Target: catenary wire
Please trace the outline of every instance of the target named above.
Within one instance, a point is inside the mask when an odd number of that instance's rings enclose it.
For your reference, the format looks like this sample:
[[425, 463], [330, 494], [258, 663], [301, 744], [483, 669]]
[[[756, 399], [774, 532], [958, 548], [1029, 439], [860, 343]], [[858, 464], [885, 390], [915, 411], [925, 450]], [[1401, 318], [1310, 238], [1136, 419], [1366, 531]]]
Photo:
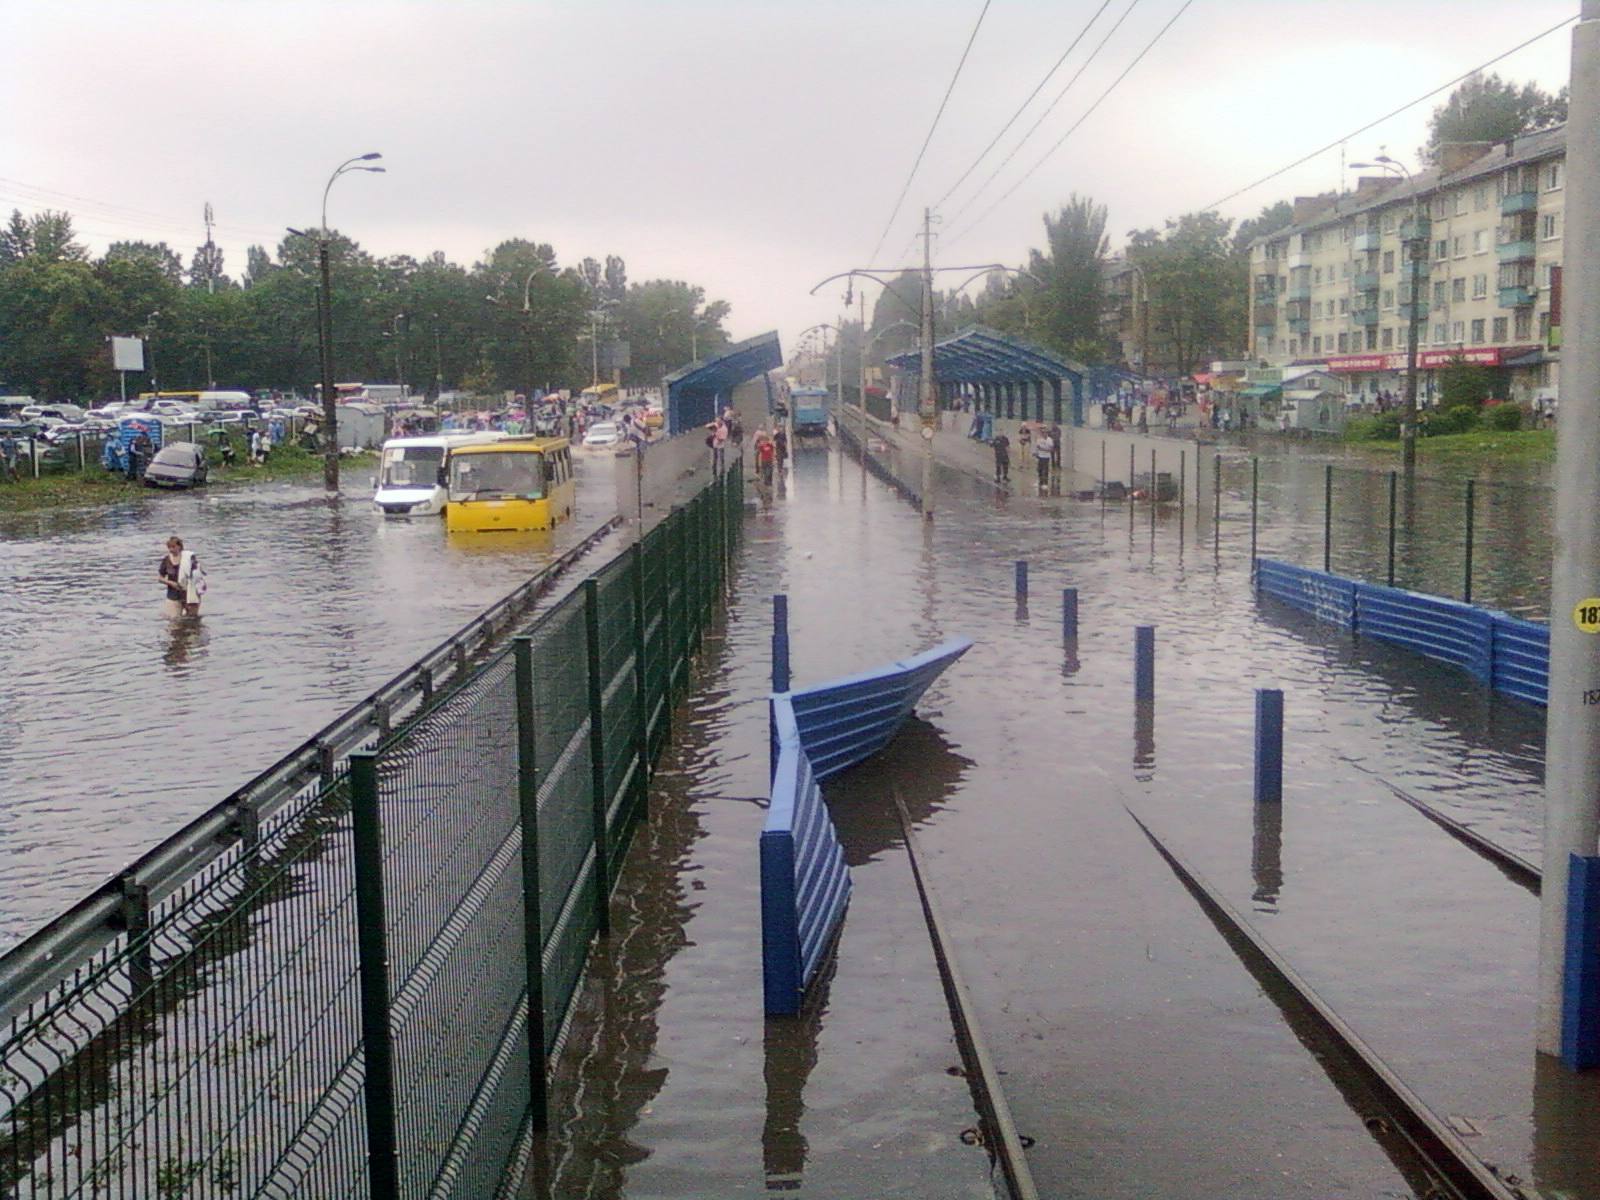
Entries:
[[901, 207], [943, 114], [992, 1], [985, 1], [950, 80], [940, 104], [888, 220], [868, 260], [869, 265], [875, 261], [889, 232], [898, 216]]
[[1040, 159], [982, 213], [951, 238], [952, 243], [979, 225], [1055, 154], [1071, 135], [1086, 121], [1165, 35], [1195, 1], [1185, 0], [1179, 9], [1089, 107], [1045, 153]]
[[[989, 143], [936, 202], [933, 207], [937, 209], [966, 181], [1038, 95], [1048, 81], [1052, 78], [1109, 6], [1112, 0], [1102, 0], [1101, 4], [1063, 53]], [[1007, 157], [1006, 161], [1019, 150], [1039, 124], [1059, 103], [1084, 69], [1106, 43], [1103, 38], [1100, 44], [1085, 63], [1045, 110], [1039, 119]], [[1107, 36], [1118, 27], [1140, 0], [1133, 0]], [[1003, 161], [995, 170], [1005, 167]]]
[[1570, 16], [1555, 25], [1380, 117], [1342, 136], [1314, 151], [1206, 206], [1203, 211], [1210, 211], [1313, 159], [1413, 107], [1426, 101], [1517, 52], [1528, 47], [1577, 20], [1578, 16]]

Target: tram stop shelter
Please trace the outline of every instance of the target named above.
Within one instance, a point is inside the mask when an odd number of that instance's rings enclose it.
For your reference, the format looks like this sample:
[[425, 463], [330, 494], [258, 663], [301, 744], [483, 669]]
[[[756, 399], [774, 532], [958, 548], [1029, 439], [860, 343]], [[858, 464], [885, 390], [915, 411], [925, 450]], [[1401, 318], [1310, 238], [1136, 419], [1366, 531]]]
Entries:
[[[940, 408], [953, 408], [957, 395], [971, 395], [976, 411], [1009, 418], [1082, 426], [1089, 368], [1020, 339], [978, 326], [971, 326], [933, 346], [933, 368]], [[887, 359], [889, 365], [912, 376], [920, 376], [920, 351], [914, 350]]]
[[777, 331], [772, 331], [733, 345], [716, 357], [694, 363], [668, 375], [664, 378], [665, 418], [668, 435], [676, 435], [708, 424], [730, 403], [734, 387], [783, 366]]

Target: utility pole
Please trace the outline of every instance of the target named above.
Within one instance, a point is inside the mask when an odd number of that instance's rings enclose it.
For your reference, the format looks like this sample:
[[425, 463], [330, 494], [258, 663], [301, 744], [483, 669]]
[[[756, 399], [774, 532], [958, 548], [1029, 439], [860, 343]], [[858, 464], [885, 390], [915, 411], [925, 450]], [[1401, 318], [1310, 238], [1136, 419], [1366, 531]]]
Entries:
[[1423, 328], [1424, 315], [1428, 308], [1422, 296], [1421, 268], [1424, 256], [1429, 252], [1431, 237], [1431, 223], [1424, 213], [1424, 208], [1413, 184], [1412, 226], [1410, 239], [1403, 239], [1407, 253], [1411, 298], [1407, 324], [1407, 364], [1401, 423], [1402, 463], [1404, 473], [1408, 481], [1414, 477], [1416, 468], [1418, 364], [1420, 338]]
[[[1540, 936], [1538, 1050], [1561, 1055], [1568, 1067], [1593, 1066], [1600, 1058], [1593, 1022], [1596, 921], [1568, 914], [1594, 912], [1594, 905], [1571, 893], [1572, 865], [1580, 866], [1579, 879], [1593, 877], [1600, 832], [1600, 616], [1600, 343], [1600, 71], [1600, 0], [1582, 0], [1580, 21], [1573, 30], [1566, 163], [1561, 403], [1555, 475], [1555, 548], [1550, 626], [1546, 751], [1546, 803]], [[1580, 940], [1569, 947], [1569, 932]]]
[[919, 405], [920, 433], [923, 440], [922, 469], [920, 504], [924, 520], [932, 520], [933, 437], [938, 419], [937, 395], [933, 371], [934, 355], [933, 273], [931, 259], [931, 211], [925, 208], [923, 238], [924, 244], [921, 319], [920, 401]]

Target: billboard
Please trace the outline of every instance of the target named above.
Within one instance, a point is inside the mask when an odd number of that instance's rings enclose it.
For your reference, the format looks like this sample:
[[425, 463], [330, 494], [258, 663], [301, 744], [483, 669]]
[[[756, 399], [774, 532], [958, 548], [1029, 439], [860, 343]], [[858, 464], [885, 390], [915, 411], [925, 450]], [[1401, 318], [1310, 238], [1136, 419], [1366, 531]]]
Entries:
[[112, 347], [113, 363], [114, 369], [120, 371], [145, 371], [144, 340], [136, 337], [114, 337], [110, 339]]

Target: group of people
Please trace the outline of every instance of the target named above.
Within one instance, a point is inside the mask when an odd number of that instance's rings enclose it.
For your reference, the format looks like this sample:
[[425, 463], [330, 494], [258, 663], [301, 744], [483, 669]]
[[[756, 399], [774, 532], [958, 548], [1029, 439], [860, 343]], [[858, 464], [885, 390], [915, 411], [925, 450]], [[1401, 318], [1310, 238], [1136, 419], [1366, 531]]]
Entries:
[[788, 457], [788, 435], [784, 426], [780, 423], [771, 433], [764, 427], [758, 429], [753, 441], [758, 481], [762, 486], [771, 488], [776, 473], [781, 470]]
[[[1033, 459], [1040, 494], [1048, 494], [1054, 487], [1059, 488], [1061, 464], [1062, 433], [1059, 426], [1027, 421], [1020, 426], [1017, 438], [1019, 456], [1029, 457]], [[1002, 484], [1010, 483], [1011, 440], [1001, 431], [989, 441], [995, 457], [995, 483]]]
[[711, 449], [711, 463], [713, 472], [721, 472], [725, 465], [727, 447], [731, 444], [737, 449], [743, 445], [743, 427], [735, 411], [731, 406], [707, 425], [706, 445]]

